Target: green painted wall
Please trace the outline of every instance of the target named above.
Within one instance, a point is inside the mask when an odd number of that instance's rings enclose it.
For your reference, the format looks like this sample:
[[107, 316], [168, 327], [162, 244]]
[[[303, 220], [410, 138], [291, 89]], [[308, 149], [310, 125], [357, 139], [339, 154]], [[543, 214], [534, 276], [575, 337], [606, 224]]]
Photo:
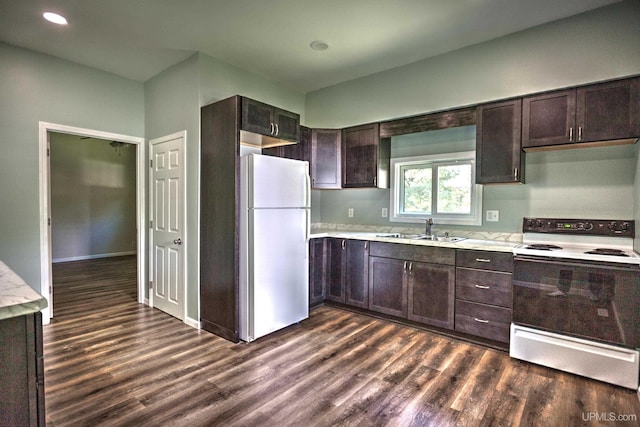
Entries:
[[[541, 91], [621, 77], [640, 74], [640, 1], [624, 1], [614, 5], [408, 65], [326, 88], [307, 94], [306, 101], [307, 124], [313, 127], [336, 128], [476, 104]], [[500, 210], [500, 222], [484, 223], [481, 229], [489, 231], [519, 232], [522, 218], [527, 215], [542, 216], [577, 215], [610, 218], [630, 218], [633, 214], [634, 193], [635, 155], [632, 146], [526, 154], [526, 185], [485, 186], [483, 208]], [[389, 206], [389, 190], [314, 190], [315, 207], [320, 211], [319, 216], [314, 212], [315, 222], [392, 225], [380, 217], [381, 208]], [[347, 207], [355, 208], [354, 218], [347, 218]]]
[[[198, 257], [199, 237], [199, 207], [198, 198], [200, 137], [199, 104], [199, 61], [197, 54], [164, 71], [145, 83], [145, 133], [148, 141], [186, 130], [185, 152], [186, 160], [186, 170], [185, 168], [187, 211], [185, 221], [186, 232], [183, 238], [186, 251], [186, 280], [185, 284], [187, 304], [186, 316], [193, 319], [198, 319], [199, 261]], [[145, 286], [145, 291], [148, 298], [148, 290]]]
[[[435, 225], [433, 230], [454, 230], [459, 229], [504, 232], [519, 232], [522, 225], [522, 218], [526, 216], [553, 217], [573, 217], [629, 219], [634, 218], [635, 200], [637, 200], [637, 187], [633, 187], [636, 178], [637, 159], [635, 145], [527, 153], [526, 174], [527, 183], [523, 185], [484, 185], [483, 210], [500, 210], [500, 222], [483, 222], [482, 227]], [[329, 223], [392, 226], [412, 226], [405, 223], [393, 223], [381, 217], [381, 209], [389, 206], [390, 190], [378, 189], [349, 189], [345, 190], [315, 190], [321, 200], [320, 222]], [[347, 218], [347, 208], [354, 208], [354, 218]]]
[[394, 69], [361, 78], [309, 93], [306, 97], [306, 124], [312, 127], [342, 127], [464, 106], [541, 91], [631, 75], [640, 74], [640, 1], [627, 0], [620, 3], [455, 51]]
[[0, 42], [0, 149], [2, 153], [0, 159], [0, 199], [2, 203], [0, 210], [0, 258], [36, 290], [40, 291], [40, 262], [39, 147], [38, 133], [40, 121], [85, 128], [139, 137], [144, 136], [144, 94], [143, 85], [108, 73], [9, 45]]
[[195, 54], [186, 60], [166, 70], [145, 83], [145, 126], [147, 139], [153, 139], [187, 129], [186, 157], [187, 201], [186, 236], [185, 245], [187, 252], [187, 280], [186, 284], [187, 304], [187, 318], [199, 320], [199, 230], [200, 214], [199, 210], [200, 174], [200, 107], [224, 98], [239, 94], [253, 98], [295, 112], [302, 112], [304, 108], [304, 95], [290, 90], [281, 85], [266, 80], [248, 71], [242, 70], [203, 54]]
[[136, 175], [136, 147], [130, 143], [113, 147], [111, 141], [92, 138], [84, 139], [78, 136], [51, 132], [50, 137], [50, 193], [52, 225], [51, 230], [51, 255], [53, 262], [68, 261], [121, 254], [135, 253], [137, 248]]

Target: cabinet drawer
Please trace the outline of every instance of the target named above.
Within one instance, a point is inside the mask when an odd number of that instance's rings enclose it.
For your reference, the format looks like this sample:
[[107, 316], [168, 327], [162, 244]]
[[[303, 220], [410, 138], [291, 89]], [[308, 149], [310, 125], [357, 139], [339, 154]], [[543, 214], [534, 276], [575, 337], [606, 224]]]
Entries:
[[459, 267], [464, 267], [488, 270], [511, 272], [513, 271], [513, 254], [510, 252], [495, 252], [487, 251], [465, 250], [457, 250], [456, 261], [456, 265]]
[[402, 260], [423, 262], [448, 265], [455, 265], [455, 249], [433, 246], [424, 246], [408, 244], [402, 244], [375, 242], [371, 242], [370, 255], [373, 256], [398, 259]]
[[512, 312], [510, 309], [465, 301], [457, 299], [455, 309], [455, 330], [477, 336], [505, 343], [509, 342], [510, 326], [512, 316]]
[[456, 272], [456, 298], [472, 302], [477, 302], [511, 308], [512, 302], [512, 273], [498, 272], [464, 268], [457, 267]]

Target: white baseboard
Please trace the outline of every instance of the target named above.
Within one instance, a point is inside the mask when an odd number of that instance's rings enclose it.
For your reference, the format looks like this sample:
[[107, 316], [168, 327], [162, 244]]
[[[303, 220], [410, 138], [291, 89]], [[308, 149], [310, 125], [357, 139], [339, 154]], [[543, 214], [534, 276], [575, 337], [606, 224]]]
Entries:
[[134, 255], [138, 252], [135, 251], [130, 251], [126, 252], [108, 253], [102, 254], [86, 255], [71, 257], [62, 258], [58, 258], [52, 259], [52, 263], [57, 263], [75, 261], [95, 259], [123, 256]]
[[200, 323], [198, 320], [185, 316], [184, 323], [196, 329], [200, 329]]

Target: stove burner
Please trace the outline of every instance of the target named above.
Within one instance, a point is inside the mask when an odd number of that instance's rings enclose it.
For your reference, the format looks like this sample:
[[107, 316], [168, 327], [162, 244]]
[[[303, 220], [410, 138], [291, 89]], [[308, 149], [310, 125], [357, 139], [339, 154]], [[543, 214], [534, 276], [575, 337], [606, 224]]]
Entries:
[[526, 249], [539, 250], [543, 250], [547, 251], [563, 249], [560, 247], [555, 245], [549, 244], [531, 244], [526, 247]]
[[605, 248], [598, 248], [585, 252], [587, 254], [605, 255], [614, 256], [620, 256], [627, 257], [628, 255], [624, 253], [624, 251], [619, 249]]

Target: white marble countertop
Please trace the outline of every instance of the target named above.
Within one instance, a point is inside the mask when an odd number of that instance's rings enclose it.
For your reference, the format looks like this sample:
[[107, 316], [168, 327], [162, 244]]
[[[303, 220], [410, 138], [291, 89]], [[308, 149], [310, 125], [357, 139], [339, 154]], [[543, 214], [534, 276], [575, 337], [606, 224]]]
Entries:
[[[455, 249], [467, 249], [500, 252], [510, 252], [521, 242], [508, 240], [501, 236], [497, 239], [486, 238], [482, 236], [479, 238], [471, 237], [456, 241], [416, 239], [396, 237], [390, 237], [389, 235], [394, 233], [376, 232], [342, 231], [343, 230], [314, 230], [309, 238], [320, 238], [327, 237], [362, 240], [416, 245], [423, 246], [430, 246], [447, 247]], [[457, 234], [453, 235], [457, 237], [464, 237]]]
[[39, 311], [47, 306], [47, 301], [44, 297], [34, 290], [21, 278], [0, 260], [0, 320], [30, 314]]

